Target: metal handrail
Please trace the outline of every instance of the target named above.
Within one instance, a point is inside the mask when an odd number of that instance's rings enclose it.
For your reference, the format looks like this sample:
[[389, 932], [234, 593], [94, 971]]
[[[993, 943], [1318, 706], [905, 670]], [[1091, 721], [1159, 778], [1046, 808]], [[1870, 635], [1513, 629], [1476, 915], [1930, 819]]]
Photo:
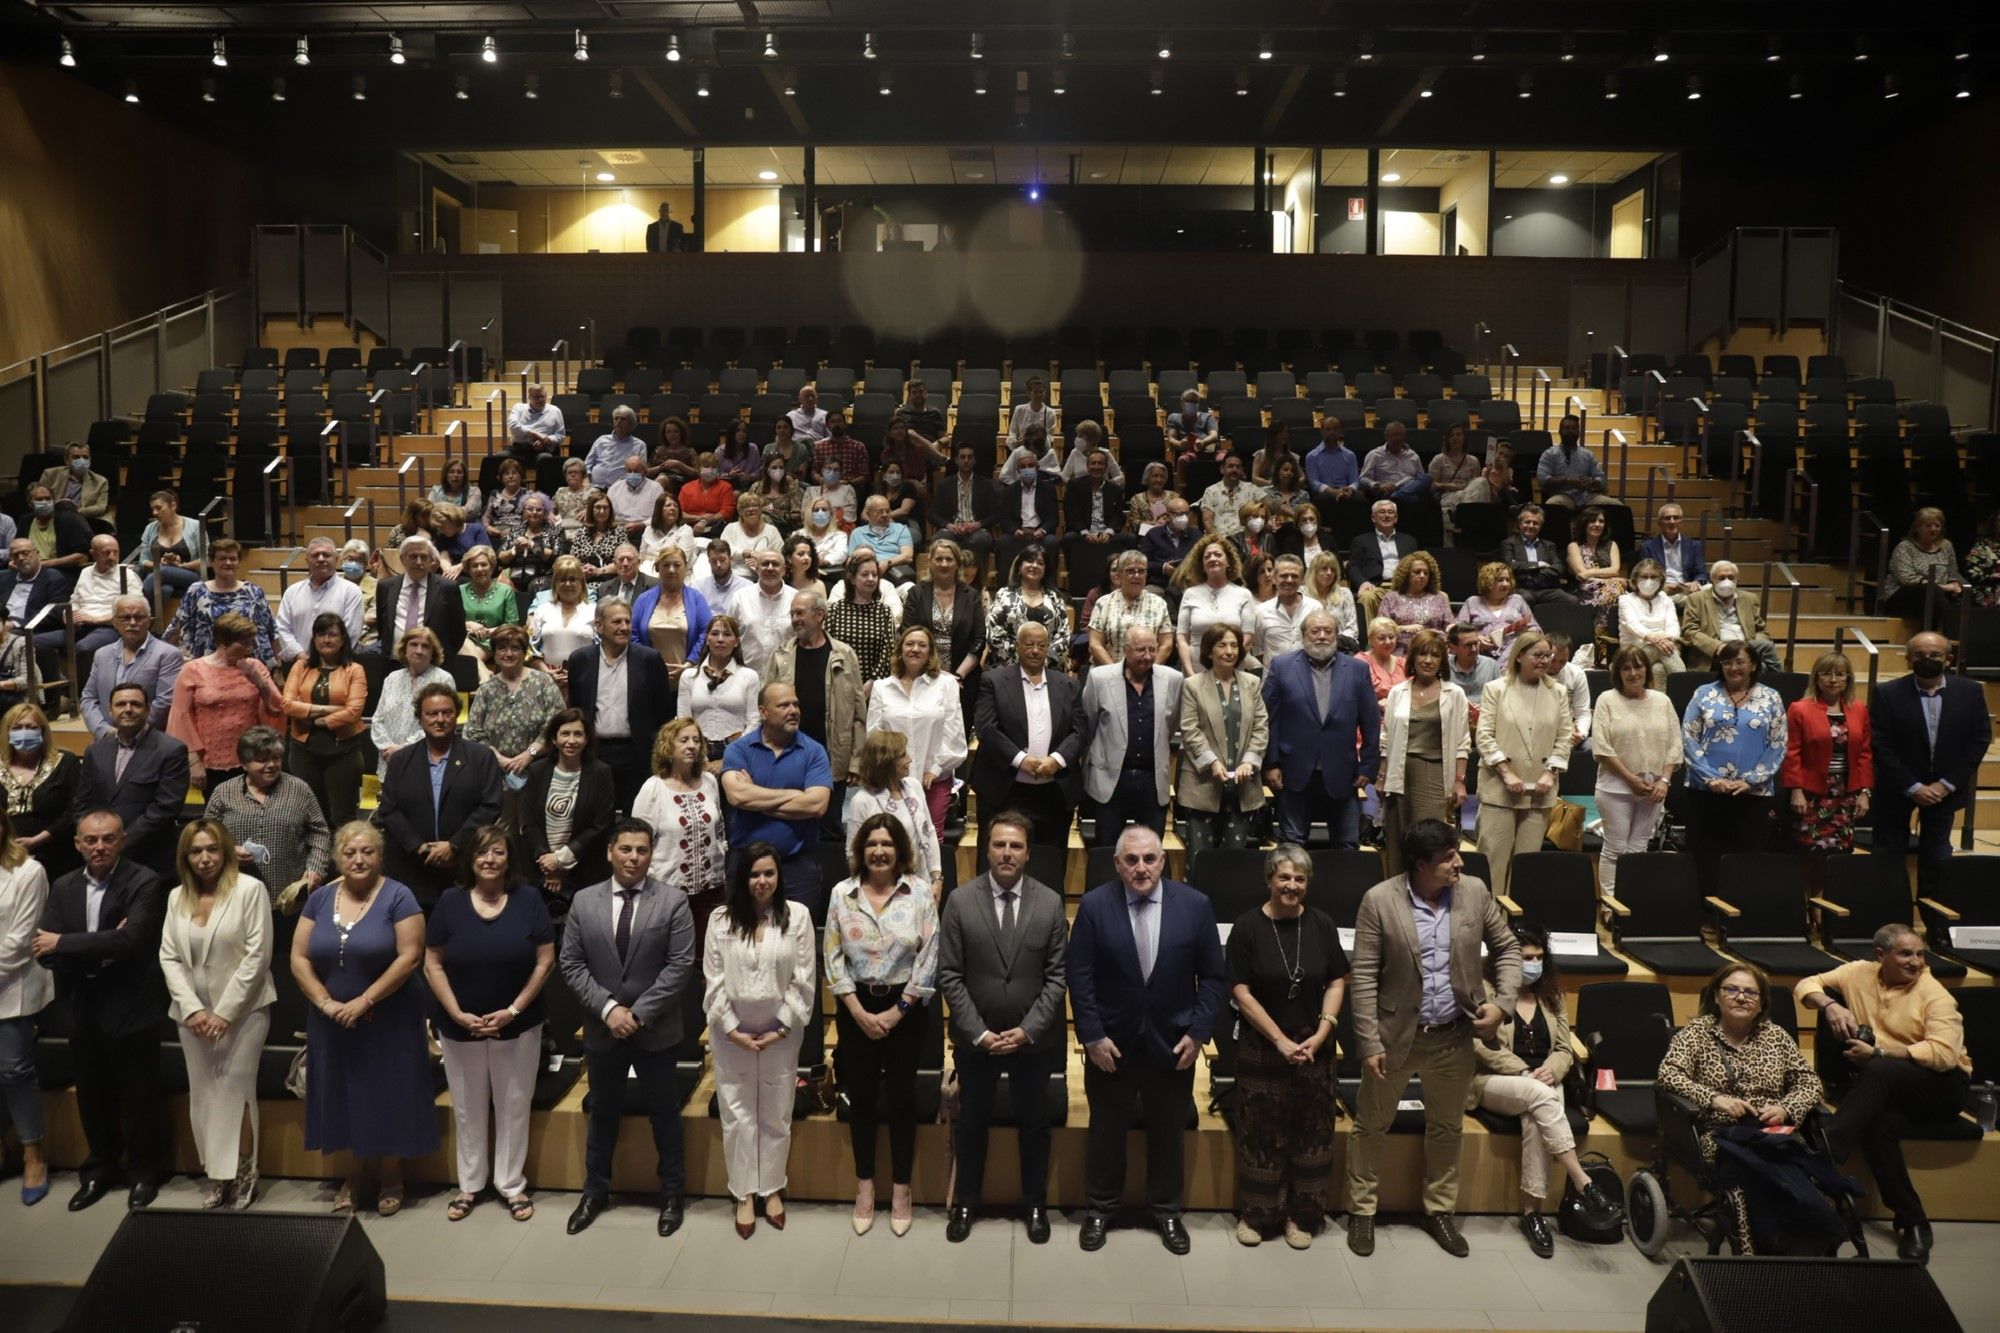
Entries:
[[1629, 369], [1630, 355], [1622, 345], [1613, 343], [1607, 356], [1606, 381], [1605, 388], [1607, 393], [1621, 382], [1624, 374]]
[[25, 655], [27, 662], [27, 698], [38, 700], [43, 683], [40, 678], [39, 656], [34, 646], [34, 637], [43, 622], [53, 615], [61, 622], [66, 634], [66, 651], [69, 663], [68, 676], [77, 698], [81, 697], [81, 683], [75, 681], [75, 640], [71, 606], [68, 601], [48, 603], [17, 631], [28, 640]]
[[[1564, 416], [1573, 415], [1577, 417], [1580, 427], [1580, 438], [1588, 438], [1588, 412], [1580, 397], [1574, 393], [1565, 396]], [[1548, 419], [1545, 412], [1542, 429], [1548, 430]], [[1545, 409], [1547, 404], [1545, 399]]]
[[[1721, 546], [1723, 559], [1733, 561], [1734, 526], [1725, 518], [1721, 522]], [[1698, 529], [1698, 537], [1705, 550], [1709, 543], [1709, 530], [1711, 519], [1715, 518], [1715, 511], [1705, 506], [1701, 512], [1701, 519]]]
[[331, 463], [332, 452], [327, 440], [328, 436], [338, 432], [343, 466], [340, 473], [344, 476], [347, 451], [347, 423], [334, 418], [320, 433], [321, 448], [320, 452], [322, 496], [331, 502], [335, 497], [333, 482], [334, 470]]
[[1891, 535], [1890, 529], [1871, 511], [1856, 511], [1851, 518], [1848, 554], [1848, 576], [1845, 597], [1846, 605], [1851, 612], [1858, 603], [1857, 590], [1860, 546], [1864, 520], [1868, 521], [1877, 532], [1878, 546], [1878, 560], [1873, 584], [1879, 599], [1886, 574]]
[[[241, 535], [236, 529], [234, 508], [226, 495], [218, 495], [205, 504], [196, 516], [196, 522], [202, 525], [205, 532], [211, 516], [219, 507], [228, 511], [229, 525], [225, 530], [230, 537], [240, 539]], [[206, 541], [203, 547], [206, 551], [207, 545]]]
[[1867, 653], [1869, 662], [1868, 677], [1869, 695], [1872, 700], [1880, 677], [1880, 650], [1859, 626], [1837, 625], [1834, 632], [1833, 651], [1837, 653], [1845, 653], [1844, 636], [1850, 632], [1858, 644]]
[[1771, 604], [1770, 599], [1771, 577], [1774, 568], [1781, 572], [1790, 592], [1784, 655], [1783, 660], [1786, 670], [1792, 670], [1800, 609], [1799, 604], [1802, 585], [1784, 562], [1765, 560], [1759, 601], [1768, 620]]
[[[131, 554], [121, 561], [121, 596], [127, 595], [123, 570], [128, 569], [142, 578], [140, 596], [145, 596], [143, 579], [146, 577], [140, 569], [146, 552], [144, 547], [135, 547]], [[164, 624], [164, 579], [152, 577], [153, 628], [156, 633]]]
[[343, 513], [344, 534], [343, 546], [354, 538], [354, 515], [365, 504], [367, 511], [367, 520], [368, 544], [371, 554], [377, 550], [376, 532], [375, 501], [372, 495], [355, 499]]
[[[385, 414], [382, 408], [382, 403], [391, 393], [387, 389], [377, 391], [368, 399], [375, 420], [383, 429], [382, 447], [386, 450], [393, 451], [395, 437], [393, 414]], [[375, 455], [371, 449], [371, 460]]]
[[[499, 436], [495, 434], [493, 400], [497, 397], [499, 401], [500, 424], [504, 432], [506, 428], [509, 409], [506, 387], [502, 385], [497, 387], [486, 396], [485, 407], [487, 449], [489, 454], [493, 452]], [[469, 442], [468, 444], [468, 469], [469, 467]]]
[[451, 455], [451, 440], [456, 433], [460, 438], [461, 455], [470, 479], [470, 435], [465, 429], [465, 421], [460, 417], [449, 423], [443, 433], [444, 445], [443, 460], [448, 463]]
[[[283, 531], [282, 512], [277, 503], [276, 474], [289, 465], [289, 460], [282, 455], [270, 460], [262, 470], [266, 504], [266, 514], [273, 527], [273, 536], [283, 539], [287, 534]], [[297, 537], [296, 527], [297, 521], [295, 510], [293, 516], [293, 529], [289, 535], [294, 542]], [[235, 513], [232, 507], [232, 520]]]
[[1677, 478], [1675, 473], [1664, 464], [1654, 464], [1647, 468], [1644, 515], [1649, 518], [1657, 514], [1655, 499], [1654, 481], [1656, 476], [1664, 482], [1664, 504], [1677, 504]]
[[302, 546], [294, 550], [291, 556], [284, 561], [279, 568], [280, 584], [280, 598], [288, 590], [289, 576], [297, 562], [306, 554], [306, 548]]
[[[1738, 512], [1747, 517], [1756, 515], [1758, 501], [1762, 494], [1761, 477], [1763, 466], [1763, 446], [1755, 431], [1747, 429], [1741, 433], [1741, 443], [1732, 440], [1732, 500]], [[1747, 444], [1751, 451], [1750, 488], [1747, 496], [1742, 497], [1739, 504], [1737, 484], [1741, 480], [1741, 444]]]
[[425, 462], [421, 455], [413, 454], [405, 458], [397, 469], [398, 508], [400, 513], [407, 513], [408, 506], [407, 491], [407, 476], [413, 464], [417, 470], [417, 484], [420, 495], [427, 494], [428, 488], [426, 478]]
[[421, 362], [409, 370], [412, 400], [417, 410], [428, 413], [432, 411], [435, 405], [431, 399], [428, 377], [430, 366], [428, 362]]
[[1807, 505], [1807, 527], [1804, 543], [1794, 543], [1793, 553], [1802, 560], [1816, 556], [1820, 493], [1819, 483], [1799, 468], [1787, 469], [1782, 514], [1782, 527], [1786, 539], [1794, 537], [1795, 531], [1793, 523], [1797, 483], [1802, 480], [1808, 486]]
[[1538, 366], [1533, 368], [1533, 377], [1530, 381], [1530, 402], [1526, 420], [1532, 424], [1536, 419], [1536, 404], [1538, 395], [1541, 403], [1539, 428], [1545, 431], [1549, 429], [1549, 415], [1553, 390], [1553, 381], [1544, 368]]
[[1521, 365], [1519, 349], [1510, 343], [1503, 343], [1500, 349], [1500, 379], [1502, 386], [1502, 396], [1515, 401], [1518, 393], [1519, 376]]
[[[1658, 407], [1666, 386], [1666, 379], [1663, 373], [1656, 369], [1646, 372], [1646, 378], [1654, 382], [1650, 389], [1642, 392], [1639, 416], [1641, 423], [1641, 439], [1644, 443], [1649, 437], [1648, 425], [1649, 421], [1656, 432], [1658, 423]], [[1630, 405], [1624, 404], [1629, 412]]]
[[1613, 440], [1617, 440], [1619, 465], [1618, 495], [1622, 498], [1628, 488], [1629, 478], [1629, 454], [1630, 442], [1622, 430], [1607, 427], [1602, 438], [1600, 464], [1609, 457]]
[[464, 355], [466, 344], [462, 338], [453, 340], [447, 349], [447, 368], [452, 377], [451, 406], [463, 407], [467, 406], [465, 399], [465, 378]]
[[539, 363], [530, 361], [520, 370], [521, 392], [521, 397], [524, 402], [528, 395], [528, 390], [531, 380], [539, 375]]
[[554, 377], [558, 392], [566, 391], [562, 387], [569, 368], [570, 352], [570, 345], [567, 339], [559, 339], [549, 348], [549, 353], [555, 373]]

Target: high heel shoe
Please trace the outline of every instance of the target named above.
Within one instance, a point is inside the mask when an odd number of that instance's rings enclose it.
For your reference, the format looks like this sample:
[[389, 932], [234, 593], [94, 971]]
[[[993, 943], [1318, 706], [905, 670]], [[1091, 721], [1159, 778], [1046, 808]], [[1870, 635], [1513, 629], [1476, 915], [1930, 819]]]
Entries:
[[764, 1219], [775, 1230], [781, 1231], [785, 1229], [786, 1217], [782, 1197], [774, 1195], [766, 1197], [764, 1207]]
[[[756, 1213], [754, 1199], [739, 1201], [737, 1208], [737, 1215], [734, 1223], [736, 1232], [740, 1238], [749, 1239], [754, 1233], [756, 1226]], [[743, 1220], [743, 1216], [747, 1211], [750, 1220]]]
[[49, 1194], [52, 1172], [45, 1165], [43, 1170], [44, 1180], [39, 1186], [31, 1186], [26, 1183], [26, 1173], [24, 1169], [20, 1195], [23, 1206], [32, 1206], [38, 1203]]
[[865, 1205], [857, 1198], [852, 1217], [852, 1224], [856, 1235], [865, 1235], [872, 1228], [875, 1218], [875, 1200], [871, 1192]]
[[[907, 1187], [899, 1187], [892, 1196], [892, 1209], [890, 1219], [890, 1227], [893, 1234], [899, 1237], [906, 1235], [913, 1225], [913, 1214], [911, 1201]], [[895, 1195], [901, 1195], [900, 1201], [896, 1200]]]

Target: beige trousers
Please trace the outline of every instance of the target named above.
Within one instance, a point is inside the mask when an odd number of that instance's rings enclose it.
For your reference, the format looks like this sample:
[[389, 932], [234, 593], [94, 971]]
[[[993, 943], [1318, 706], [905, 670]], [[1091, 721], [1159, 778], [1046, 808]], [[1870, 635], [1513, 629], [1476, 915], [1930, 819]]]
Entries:
[[1397, 1103], [1412, 1076], [1419, 1078], [1426, 1119], [1423, 1206], [1427, 1213], [1451, 1213], [1456, 1207], [1464, 1110], [1475, 1067], [1470, 1024], [1463, 1023], [1433, 1033], [1417, 1032], [1403, 1065], [1391, 1067], [1385, 1080], [1363, 1074], [1354, 1126], [1349, 1136], [1346, 1169], [1350, 1213], [1369, 1218], [1377, 1212], [1380, 1146], [1396, 1113]]
[[1521, 1141], [1520, 1190], [1525, 1197], [1540, 1202], [1548, 1193], [1548, 1165], [1552, 1155], [1573, 1150], [1576, 1144], [1565, 1114], [1563, 1092], [1526, 1075], [1490, 1077], [1483, 1090], [1479, 1105], [1492, 1112], [1521, 1117]]
[[1491, 871], [1490, 889], [1498, 897], [1507, 897], [1511, 880], [1511, 861], [1516, 854], [1540, 851], [1550, 814], [1548, 808], [1518, 808], [1499, 806], [1482, 801], [1476, 821], [1476, 843], [1478, 851], [1486, 857]]

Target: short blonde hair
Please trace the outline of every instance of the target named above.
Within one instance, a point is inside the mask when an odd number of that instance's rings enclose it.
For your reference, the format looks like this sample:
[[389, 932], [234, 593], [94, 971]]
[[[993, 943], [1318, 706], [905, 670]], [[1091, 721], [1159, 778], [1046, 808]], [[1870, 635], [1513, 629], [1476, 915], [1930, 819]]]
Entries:
[[1477, 588], [1480, 598], [1485, 599], [1502, 576], [1511, 578], [1512, 573], [1511, 566], [1501, 561], [1490, 561], [1480, 566], [1477, 575]]
[[427, 644], [432, 652], [432, 668], [442, 668], [445, 664], [445, 655], [441, 639], [429, 626], [415, 626], [407, 629], [397, 638], [394, 655], [407, 671], [409, 666], [407, 655], [408, 646], [413, 642], [421, 640]]

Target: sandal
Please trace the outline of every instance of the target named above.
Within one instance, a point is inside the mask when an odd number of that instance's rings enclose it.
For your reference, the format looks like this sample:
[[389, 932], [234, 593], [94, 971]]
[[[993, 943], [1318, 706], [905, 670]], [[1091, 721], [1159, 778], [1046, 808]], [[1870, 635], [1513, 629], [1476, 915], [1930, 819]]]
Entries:
[[450, 1201], [447, 1210], [447, 1219], [454, 1222], [463, 1220], [473, 1209], [477, 1200], [471, 1195], [462, 1193]]
[[403, 1189], [399, 1186], [392, 1189], [385, 1189], [380, 1192], [376, 1204], [377, 1215], [386, 1218], [396, 1215], [403, 1205]]
[[355, 1210], [354, 1190], [350, 1184], [343, 1184], [337, 1191], [332, 1204], [331, 1211], [336, 1214], [345, 1215], [351, 1215]]
[[511, 1218], [518, 1222], [528, 1222], [534, 1214], [534, 1202], [527, 1194], [506, 1201]]

